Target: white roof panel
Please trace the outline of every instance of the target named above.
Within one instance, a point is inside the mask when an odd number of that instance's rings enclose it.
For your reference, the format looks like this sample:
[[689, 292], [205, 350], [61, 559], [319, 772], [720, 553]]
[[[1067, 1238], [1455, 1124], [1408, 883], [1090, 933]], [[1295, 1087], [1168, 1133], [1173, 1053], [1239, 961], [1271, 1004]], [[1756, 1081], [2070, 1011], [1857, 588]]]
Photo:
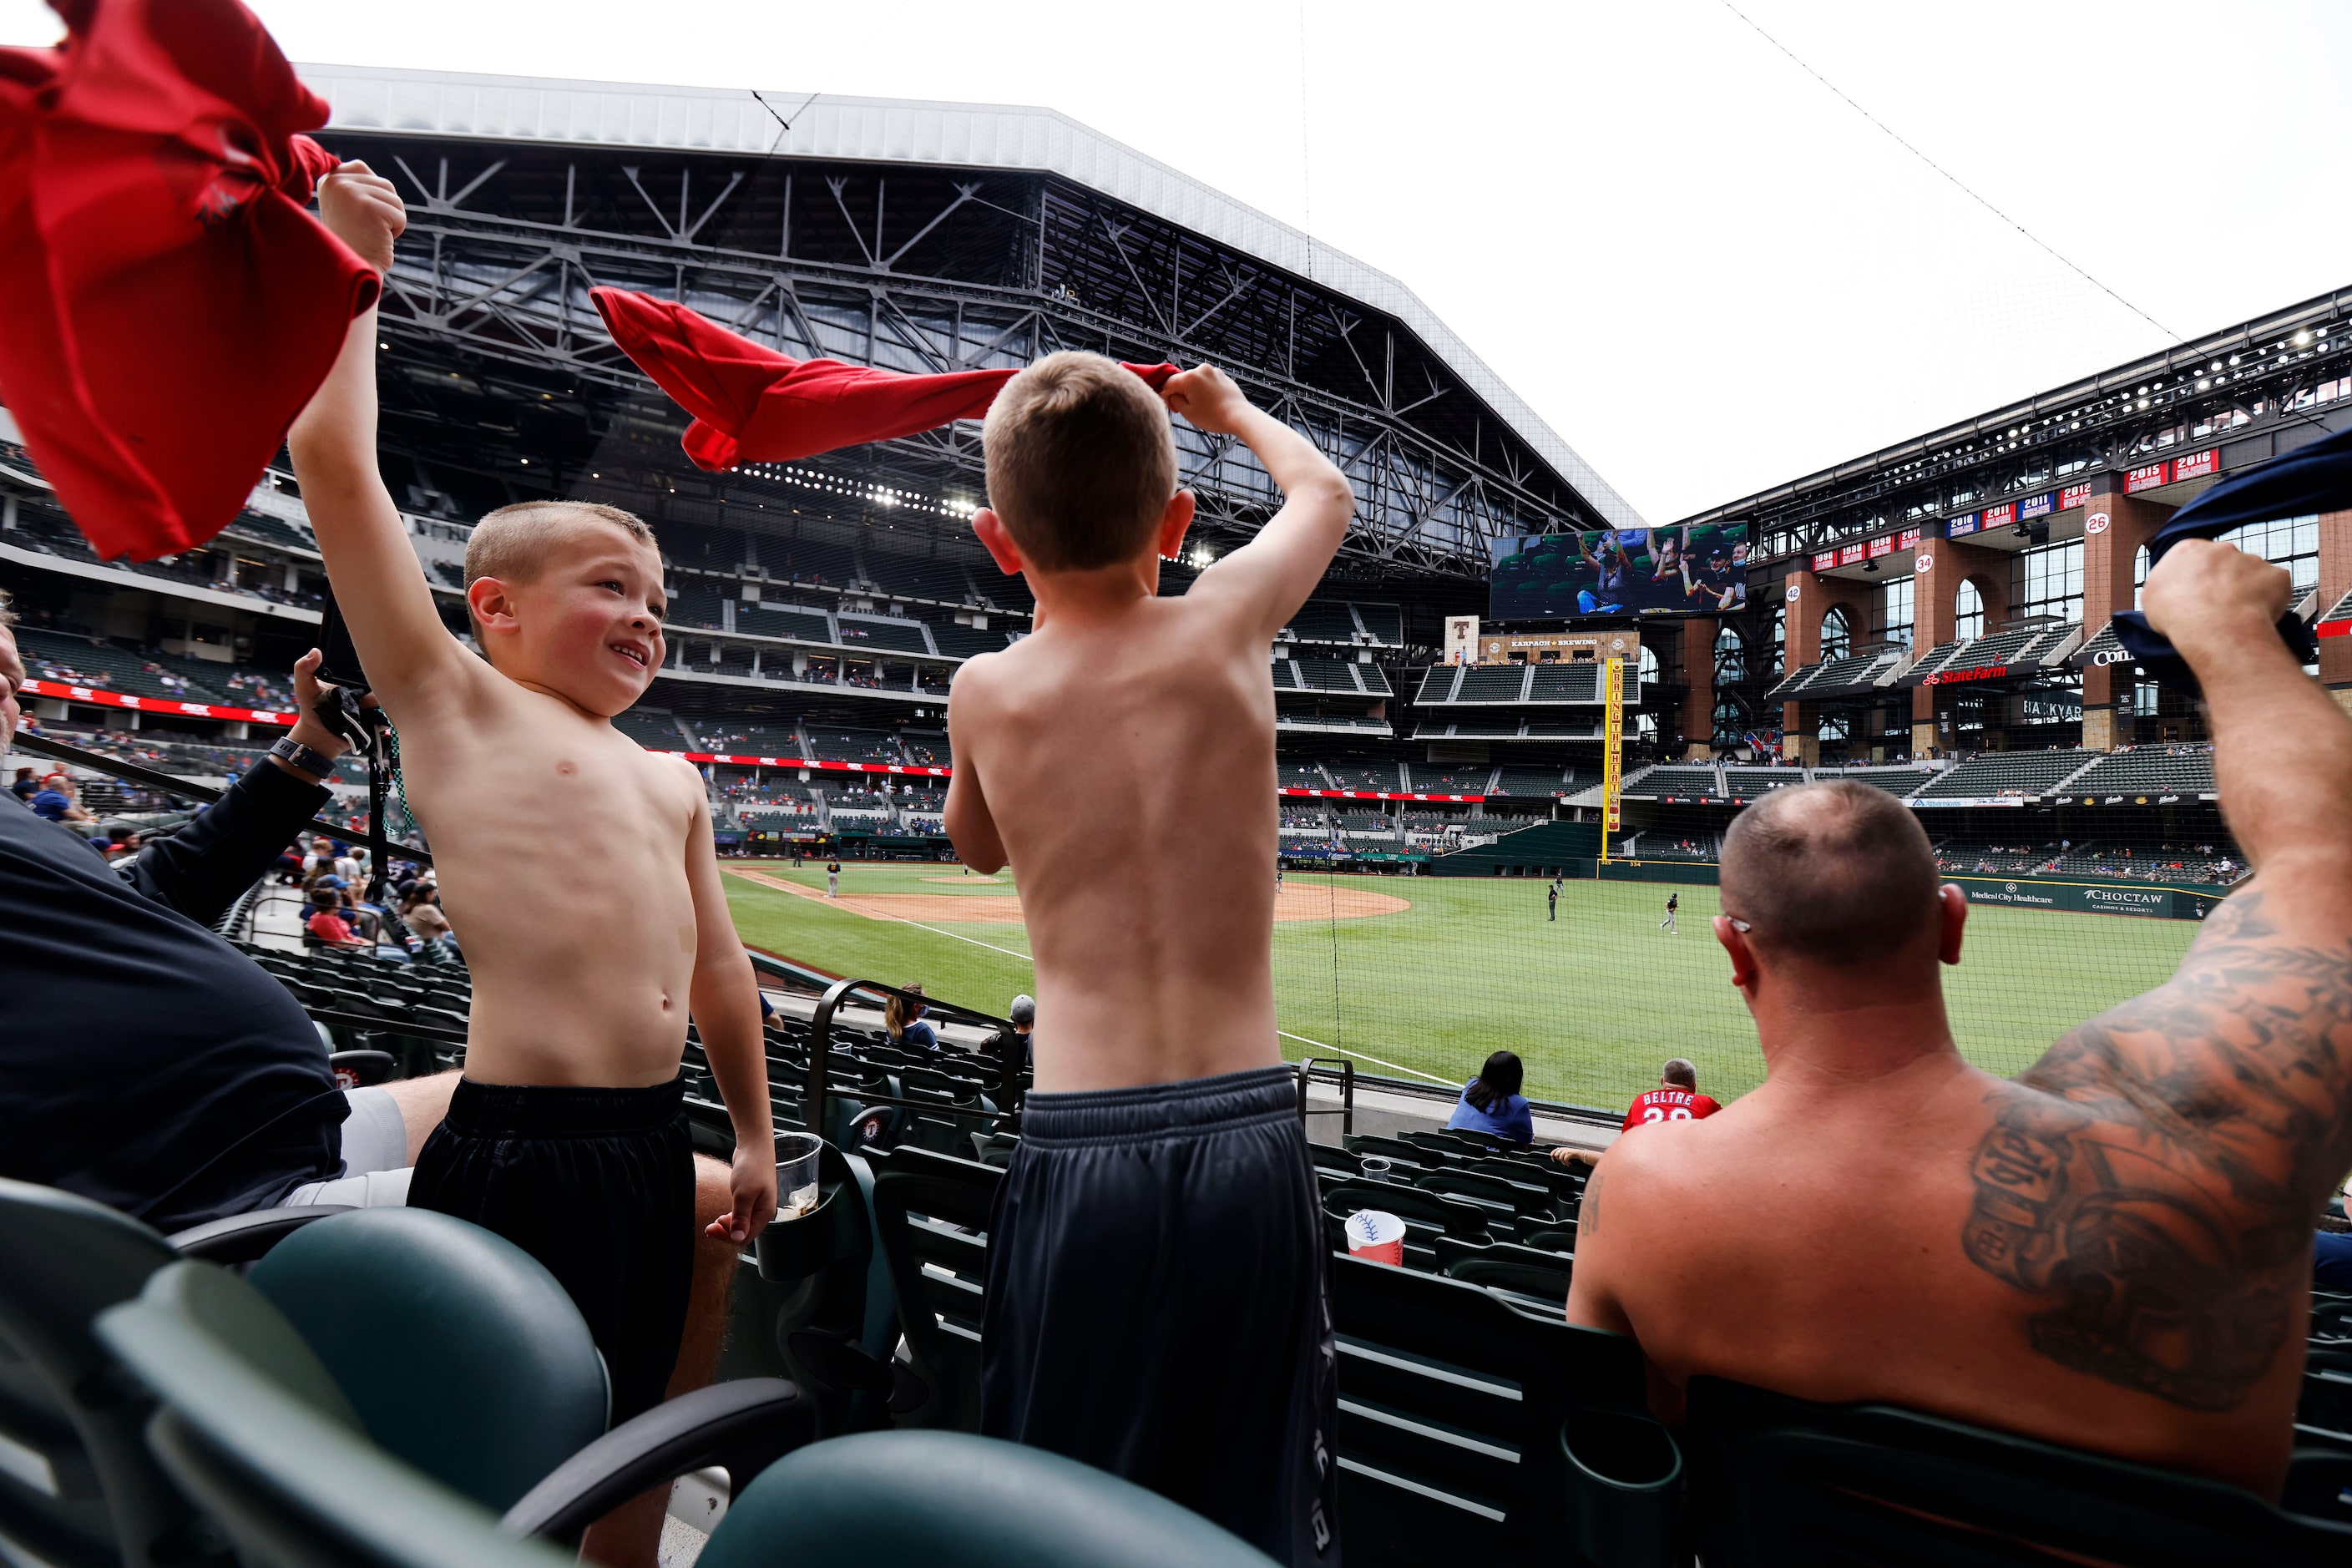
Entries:
[[1395, 319], [1422, 340], [1612, 526], [1642, 526], [1642, 518], [1421, 300], [1398, 280], [1167, 165], [1046, 108], [818, 96], [799, 92], [656, 86], [307, 64], [297, 70], [331, 105], [331, 129], [463, 137], [1017, 170], [1055, 174], [1344, 294]]

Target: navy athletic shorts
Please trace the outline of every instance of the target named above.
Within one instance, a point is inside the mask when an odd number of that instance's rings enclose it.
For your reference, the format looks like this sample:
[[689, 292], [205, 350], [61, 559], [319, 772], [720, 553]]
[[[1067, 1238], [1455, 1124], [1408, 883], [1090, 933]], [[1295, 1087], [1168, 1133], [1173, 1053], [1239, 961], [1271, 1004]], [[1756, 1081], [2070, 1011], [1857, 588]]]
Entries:
[[636, 1089], [488, 1085], [461, 1078], [443, 1121], [422, 1148], [411, 1182], [407, 1204], [470, 1221], [506, 1237], [545, 1265], [577, 1304], [607, 1365], [614, 1426], [663, 1400], [686, 1321], [695, 1245], [695, 1173], [682, 1076], [666, 1084]]
[[1064, 1454], [1139, 1483], [1213, 1520], [1282, 1563], [1337, 1565], [1336, 1362], [1328, 1290], [1328, 1244], [1291, 1069], [1276, 1067], [1173, 1083], [1097, 1091], [1028, 1095], [991, 1227], [982, 1336], [982, 1432]]

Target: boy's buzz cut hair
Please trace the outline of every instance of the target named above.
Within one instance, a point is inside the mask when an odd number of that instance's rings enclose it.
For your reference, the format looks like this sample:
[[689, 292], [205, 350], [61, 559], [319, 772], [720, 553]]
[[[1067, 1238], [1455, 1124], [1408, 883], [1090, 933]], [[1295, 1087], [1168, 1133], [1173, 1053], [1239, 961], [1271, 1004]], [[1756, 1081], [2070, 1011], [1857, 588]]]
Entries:
[[1150, 547], [1176, 486], [1176, 453], [1167, 408], [1140, 378], [1113, 360], [1087, 352], [1061, 352], [1036, 362], [1009, 382], [989, 409], [982, 430], [989, 500], [1027, 562], [1045, 571], [1089, 570], [1129, 561]]
[[528, 583], [543, 569], [555, 545], [583, 517], [614, 523], [636, 542], [658, 550], [654, 532], [641, 518], [622, 509], [599, 503], [548, 500], [511, 504], [488, 512], [475, 526], [468, 540], [464, 561], [464, 586], [468, 590], [476, 580], [487, 576], [505, 582]]

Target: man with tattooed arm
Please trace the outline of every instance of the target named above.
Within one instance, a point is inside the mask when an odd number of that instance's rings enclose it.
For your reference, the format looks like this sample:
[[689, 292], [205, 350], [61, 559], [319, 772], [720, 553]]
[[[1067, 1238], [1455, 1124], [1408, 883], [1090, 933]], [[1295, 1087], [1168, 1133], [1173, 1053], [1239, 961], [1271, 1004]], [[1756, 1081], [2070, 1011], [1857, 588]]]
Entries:
[[2288, 603], [2288, 574], [2219, 542], [2179, 544], [2148, 576], [2144, 608], [2193, 666], [2205, 691], [2222, 807], [2257, 874], [2212, 913], [2171, 982], [2075, 1028], [2019, 1078], [2001, 1081], [1961, 1060], [1946, 1020], [1938, 965], [1960, 963], [1967, 907], [1959, 889], [1943, 885], [1917, 821], [1888, 795], [1845, 782], [1774, 791], [1740, 815], [1725, 842], [1717, 934], [1758, 1028], [1768, 1080], [1710, 1119], [1663, 1123], [1605, 1154], [1583, 1201], [1570, 1320], [1636, 1336], [1652, 1363], [1654, 1404], [1675, 1420], [1692, 1374], [1719, 1375], [1822, 1402], [1887, 1402], [2236, 1483], [2274, 1497], [2285, 1475], [2308, 1308], [2314, 1222], [2352, 1159], [2352, 723], [2297, 666], [2273, 628]]

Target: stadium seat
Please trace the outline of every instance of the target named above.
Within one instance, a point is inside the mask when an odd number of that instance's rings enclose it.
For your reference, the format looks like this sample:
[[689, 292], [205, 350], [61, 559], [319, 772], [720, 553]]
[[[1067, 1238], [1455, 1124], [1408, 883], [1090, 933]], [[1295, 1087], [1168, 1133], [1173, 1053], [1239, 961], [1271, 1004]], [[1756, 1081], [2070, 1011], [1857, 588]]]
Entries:
[[1454, 1162], [1460, 1158], [1459, 1152], [1398, 1139], [1369, 1134], [1349, 1134], [1342, 1139], [1347, 1152], [1360, 1156], [1377, 1155], [1419, 1168], [1433, 1168]]
[[1480, 1244], [1493, 1240], [1488, 1225], [1490, 1211], [1469, 1202], [1410, 1186], [1359, 1181], [1339, 1184], [1321, 1194], [1333, 1248], [1346, 1250], [1344, 1226], [1348, 1215], [1360, 1209], [1394, 1213], [1407, 1224], [1406, 1252], [1408, 1261], [1422, 1267], [1433, 1267], [1435, 1240], [1440, 1235]]
[[[1819, 1405], [1704, 1375], [1692, 1379], [1684, 1439], [1692, 1462], [1695, 1546], [1709, 1568], [1895, 1561], [1946, 1568], [1990, 1568], [2029, 1562], [2275, 1568], [2352, 1561], [2352, 1524], [2287, 1512], [2239, 1488], [1890, 1406]], [[2334, 1499], [2352, 1479], [2352, 1454], [2299, 1461], [2288, 1489], [2289, 1502]]]
[[916, 1147], [866, 1153], [873, 1173], [872, 1204], [876, 1237], [888, 1270], [915, 1383], [892, 1399], [891, 1415], [902, 1426], [975, 1431], [979, 1424], [980, 1326], [986, 1267], [986, 1232], [1002, 1172], [989, 1165]]
[[1438, 1272], [1444, 1276], [1549, 1302], [1550, 1315], [1556, 1316], [1565, 1306], [1571, 1277], [1570, 1258], [1521, 1244], [1496, 1242], [1483, 1247], [1440, 1237], [1434, 1248]]
[[1533, 1221], [1549, 1223], [1567, 1216], [1558, 1213], [1559, 1200], [1544, 1186], [1485, 1172], [1450, 1167], [1417, 1179], [1414, 1184], [1427, 1190], [1496, 1204], [1508, 1209], [1516, 1222]]
[[136, 1568], [215, 1560], [190, 1510], [146, 1451], [142, 1433], [154, 1406], [125, 1385], [111, 1353], [91, 1335], [97, 1312], [134, 1297], [156, 1271], [179, 1258], [163, 1236], [115, 1210], [50, 1187], [0, 1179], [0, 1558], [65, 1565]]
[[1612, 1568], [1643, 1568], [1669, 1562], [1681, 1469], [1672, 1439], [1647, 1415], [1641, 1353], [1629, 1339], [1520, 1311], [1496, 1292], [1461, 1281], [1343, 1257], [1332, 1259], [1340, 1393], [1340, 1507], [1347, 1559], [1358, 1568], [1403, 1568], [1442, 1562], [1565, 1563], [1580, 1560]]

